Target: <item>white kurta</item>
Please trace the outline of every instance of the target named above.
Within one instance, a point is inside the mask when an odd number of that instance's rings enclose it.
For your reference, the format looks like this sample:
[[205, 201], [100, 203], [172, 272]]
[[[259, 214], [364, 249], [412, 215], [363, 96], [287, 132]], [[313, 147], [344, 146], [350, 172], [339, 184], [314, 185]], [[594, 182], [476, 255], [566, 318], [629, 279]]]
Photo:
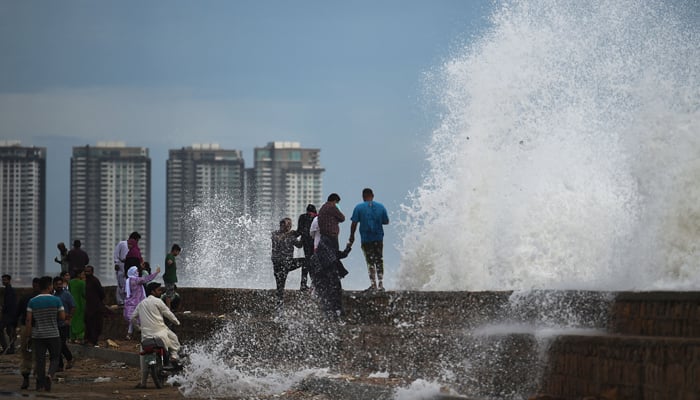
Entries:
[[[131, 323], [141, 327], [142, 338], [151, 337], [161, 338], [172, 355], [176, 355], [180, 347], [179, 341], [175, 333], [170, 330], [165, 323], [164, 317], [176, 324], [180, 326], [180, 322], [163, 301], [159, 298], [150, 295], [139, 303], [131, 317]], [[140, 320], [140, 324], [135, 323]]]

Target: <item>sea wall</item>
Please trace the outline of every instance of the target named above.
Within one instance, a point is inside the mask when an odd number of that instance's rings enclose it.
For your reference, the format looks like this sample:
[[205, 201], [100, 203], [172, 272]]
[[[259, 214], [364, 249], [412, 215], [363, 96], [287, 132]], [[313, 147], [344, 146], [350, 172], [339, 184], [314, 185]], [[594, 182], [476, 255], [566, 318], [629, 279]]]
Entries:
[[542, 391], [569, 399], [575, 399], [582, 394], [613, 393], [619, 399], [663, 400], [668, 399], [700, 399], [700, 292], [639, 292], [635, 293], [618, 293], [610, 308], [608, 334], [601, 336], [559, 336], [548, 348], [547, 371], [542, 382]]
[[[617, 399], [700, 399], [700, 293], [677, 292], [618, 293], [578, 292], [540, 292], [525, 296], [508, 292], [421, 292], [395, 291], [371, 294], [349, 291], [344, 294], [346, 317], [343, 324], [329, 322], [322, 317], [312, 296], [298, 291], [286, 291], [285, 311], [277, 312], [273, 290], [179, 288], [183, 303], [177, 315], [183, 324], [175, 329], [184, 344], [206, 341], [226, 341], [230, 358], [281, 369], [326, 368], [345, 374], [365, 375], [376, 372], [386, 372], [409, 383], [418, 378], [443, 382], [461, 393], [474, 397], [499, 396], [506, 397], [515, 393], [548, 395], [552, 398], [574, 399], [614, 392]], [[126, 323], [117, 309], [105, 322], [104, 338], [122, 338], [126, 332]], [[592, 326], [585, 334], [574, 330], [542, 335], [536, 325]], [[114, 304], [114, 287], [108, 287], [107, 304]]]

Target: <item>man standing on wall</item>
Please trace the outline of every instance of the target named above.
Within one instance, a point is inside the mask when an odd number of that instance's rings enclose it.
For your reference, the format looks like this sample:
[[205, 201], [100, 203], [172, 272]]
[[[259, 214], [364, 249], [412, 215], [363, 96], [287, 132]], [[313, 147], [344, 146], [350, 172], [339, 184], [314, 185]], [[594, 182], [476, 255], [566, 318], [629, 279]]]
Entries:
[[310, 232], [311, 225], [314, 219], [317, 215], [316, 208], [313, 204], [307, 204], [306, 213], [300, 215], [298, 219], [297, 231], [301, 236], [301, 240], [305, 256], [305, 263], [302, 267], [301, 272], [301, 279], [300, 290], [304, 291], [308, 290], [307, 277], [309, 273], [309, 268], [311, 256], [314, 254], [314, 240]]
[[77, 277], [84, 269], [89, 262], [89, 257], [87, 253], [81, 248], [81, 240], [74, 240], [73, 244], [73, 248], [68, 252], [67, 257], [69, 265], [69, 270], [71, 278]]
[[171, 309], [172, 301], [175, 297], [176, 284], [178, 281], [177, 274], [176, 257], [180, 254], [181, 250], [180, 246], [177, 244], [173, 244], [170, 253], [167, 254], [165, 260], [165, 271], [163, 275], [163, 279], [165, 287], [165, 304]]
[[340, 210], [338, 205], [341, 199], [337, 193], [332, 193], [327, 197], [327, 202], [323, 204], [318, 214], [318, 224], [321, 237], [327, 237], [331, 240], [329, 242], [335, 251], [339, 251], [339, 224], [345, 221], [345, 216]]
[[349, 241], [352, 245], [354, 241], [354, 237], [358, 222], [360, 226], [361, 245], [368, 268], [371, 285], [367, 290], [370, 291], [384, 291], [383, 282], [383, 274], [384, 270], [383, 261], [383, 237], [384, 235], [383, 226], [389, 223], [388, 215], [384, 206], [380, 203], [374, 201], [374, 196], [373, 191], [369, 188], [365, 188], [362, 192], [363, 202], [358, 204], [354, 209], [351, 219], [352, 220]]

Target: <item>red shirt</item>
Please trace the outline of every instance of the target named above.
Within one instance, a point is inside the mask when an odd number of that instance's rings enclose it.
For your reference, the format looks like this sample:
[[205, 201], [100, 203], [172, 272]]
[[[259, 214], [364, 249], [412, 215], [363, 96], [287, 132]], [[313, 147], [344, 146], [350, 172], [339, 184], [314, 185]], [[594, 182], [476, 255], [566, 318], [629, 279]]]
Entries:
[[321, 208], [318, 213], [318, 222], [320, 234], [335, 237], [339, 235], [340, 228], [339, 227], [339, 223], [344, 222], [345, 218], [344, 214], [337, 208], [335, 203], [331, 202], [326, 202]]

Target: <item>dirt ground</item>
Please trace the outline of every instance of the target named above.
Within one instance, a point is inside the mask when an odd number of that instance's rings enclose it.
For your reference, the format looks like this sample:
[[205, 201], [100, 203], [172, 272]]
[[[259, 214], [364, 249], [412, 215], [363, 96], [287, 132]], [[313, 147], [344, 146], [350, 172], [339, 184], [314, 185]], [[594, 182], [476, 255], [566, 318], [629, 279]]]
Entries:
[[[100, 359], [76, 357], [73, 368], [57, 373], [50, 392], [36, 392], [34, 377], [30, 378], [30, 388], [25, 390], [20, 389], [22, 378], [18, 369], [20, 358], [18, 354], [0, 356], [0, 394], [7, 396], [37, 396], [61, 399], [65, 398], [96, 399], [171, 399], [184, 398], [177, 388], [167, 385], [160, 389], [156, 389], [150, 379], [146, 389], [135, 389], [140, 380], [140, 371], [138, 367], [129, 366], [123, 363]], [[119, 343], [119, 351], [137, 352], [136, 347], [136, 342], [124, 342]]]
[[[135, 387], [140, 381], [141, 372], [138, 367], [121, 362], [99, 358], [90, 358], [76, 356], [73, 368], [57, 373], [50, 392], [37, 392], [34, 377], [30, 378], [30, 389], [20, 389], [22, 378], [19, 372], [20, 355], [16, 354], [10, 355], [0, 355], [0, 397], [33, 397], [63, 399], [114, 399], [118, 400], [127, 399], [185, 399], [177, 388], [166, 383], [162, 389], [156, 389], [150, 377], [145, 389]], [[271, 399], [282, 400], [330, 400], [333, 396], [296, 390], [289, 391], [269, 396], [255, 397], [259, 400]], [[138, 345], [136, 341], [123, 341], [113, 341], [119, 348], [109, 346], [107, 342], [101, 343], [101, 347], [116, 352], [138, 353]], [[235, 396], [228, 399], [240, 399]]]

